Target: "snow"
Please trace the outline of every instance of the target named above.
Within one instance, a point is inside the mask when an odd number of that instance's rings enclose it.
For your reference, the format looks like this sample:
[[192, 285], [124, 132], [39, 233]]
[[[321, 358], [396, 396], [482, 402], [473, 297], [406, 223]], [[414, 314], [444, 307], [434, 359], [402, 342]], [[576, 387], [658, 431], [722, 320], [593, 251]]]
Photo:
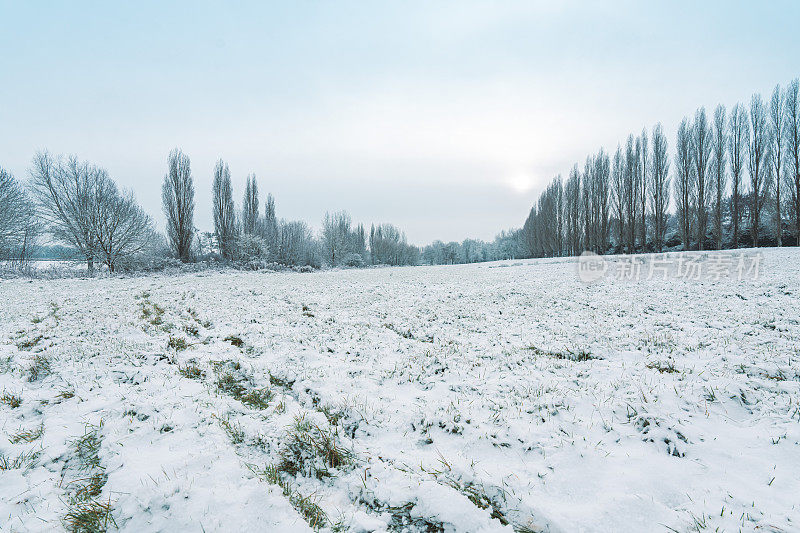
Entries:
[[[313, 470], [283, 477], [297, 493], [317, 503], [328, 517], [322, 530], [373, 531], [513, 531], [526, 525], [531, 531], [797, 530], [800, 526], [800, 369], [799, 250], [765, 248], [759, 278], [605, 280], [587, 285], [578, 280], [576, 259], [525, 260], [470, 265], [322, 271], [315, 273], [216, 272], [131, 278], [0, 281], [0, 391], [22, 396], [19, 408], [0, 403], [0, 453], [13, 458], [26, 451], [41, 451], [32, 468], [0, 470], [0, 526], [7, 531], [49, 531], [60, 528], [68, 509], [74, 440], [95, 426], [102, 437], [99, 459], [107, 478], [98, 500], [111, 502], [114, 522], [124, 531], [312, 531], [293, 500], [258, 471], [281, 461], [297, 417], [335, 435], [352, 460], [331, 468], [318, 457], [306, 465]], [[222, 391], [215, 382], [227, 372], [250, 390], [270, 390], [269, 406], [261, 410]], [[52, 372], [31, 382], [27, 369], [38, 355], [50, 358]], [[44, 435], [30, 443], [9, 441], [12, 434], [43, 425]], [[204, 373], [192, 379], [179, 370], [193, 364]], [[242, 442], [234, 442], [223, 424], [240, 430]], [[186, 349], [169, 348], [170, 337], [186, 340]]]

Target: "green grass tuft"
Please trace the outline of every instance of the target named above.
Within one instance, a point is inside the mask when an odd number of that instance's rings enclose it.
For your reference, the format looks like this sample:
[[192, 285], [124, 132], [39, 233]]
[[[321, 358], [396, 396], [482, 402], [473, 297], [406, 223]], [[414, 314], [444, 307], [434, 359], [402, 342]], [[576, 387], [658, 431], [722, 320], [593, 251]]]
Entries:
[[14, 470], [19, 469], [24, 470], [28, 470], [35, 467], [38, 463], [38, 461], [41, 451], [33, 451], [23, 452], [13, 458], [4, 454], [0, 453], [0, 471]]

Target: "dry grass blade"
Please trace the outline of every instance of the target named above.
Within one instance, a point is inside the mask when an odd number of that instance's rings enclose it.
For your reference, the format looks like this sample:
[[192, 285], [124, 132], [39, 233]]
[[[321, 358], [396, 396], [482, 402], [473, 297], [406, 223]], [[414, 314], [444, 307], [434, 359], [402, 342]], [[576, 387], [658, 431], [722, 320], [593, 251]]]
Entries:
[[102, 533], [107, 531], [110, 526], [118, 527], [112, 515], [112, 504], [110, 499], [107, 501], [89, 500], [81, 501], [76, 501], [71, 505], [69, 510], [63, 520], [65, 528], [72, 533]]
[[9, 437], [10, 442], [14, 444], [23, 443], [29, 443], [40, 438], [44, 432], [44, 425], [42, 424], [31, 430], [22, 430], [14, 434]]

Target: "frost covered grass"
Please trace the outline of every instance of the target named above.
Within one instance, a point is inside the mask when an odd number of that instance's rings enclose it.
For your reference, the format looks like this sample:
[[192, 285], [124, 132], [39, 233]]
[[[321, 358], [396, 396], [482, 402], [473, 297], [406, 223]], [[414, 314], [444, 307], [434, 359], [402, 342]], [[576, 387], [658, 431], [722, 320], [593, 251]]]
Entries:
[[43, 435], [44, 431], [44, 425], [40, 425], [35, 428], [27, 430], [21, 430], [9, 436], [9, 441], [13, 444], [26, 443], [30, 443], [38, 439]]
[[110, 526], [117, 526], [112, 514], [113, 506], [110, 496], [104, 500], [101, 496], [108, 477], [99, 457], [102, 441], [101, 431], [102, 421], [98, 426], [86, 425], [83, 435], [70, 442], [71, 453], [65, 464], [64, 473], [76, 475], [75, 479], [65, 483], [67, 509], [62, 522], [66, 530], [75, 533], [97, 533], [107, 531]]
[[0, 403], [4, 404], [12, 409], [20, 407], [22, 403], [22, 399], [21, 395], [11, 393], [4, 391], [0, 397]]
[[0, 280], [0, 517], [12, 531], [104, 531], [402, 531], [553, 532], [586, 531], [790, 531], [798, 529], [800, 478], [800, 289], [797, 249], [767, 250], [759, 279], [602, 281], [588, 286], [578, 280], [574, 259], [550, 259], [454, 266], [329, 271], [316, 273], [214, 272], [124, 279]]
[[40, 456], [40, 452], [31, 450], [27, 452], [22, 452], [14, 456], [8, 456], [0, 453], [0, 471], [20, 469], [27, 470], [34, 468], [37, 464]]
[[295, 417], [285, 436], [277, 469], [292, 476], [296, 476], [300, 473], [320, 479], [334, 475], [330, 469], [337, 469], [350, 465], [353, 461], [353, 454], [343, 446], [337, 430], [334, 426], [328, 428], [322, 427], [306, 419], [305, 415], [301, 414]]

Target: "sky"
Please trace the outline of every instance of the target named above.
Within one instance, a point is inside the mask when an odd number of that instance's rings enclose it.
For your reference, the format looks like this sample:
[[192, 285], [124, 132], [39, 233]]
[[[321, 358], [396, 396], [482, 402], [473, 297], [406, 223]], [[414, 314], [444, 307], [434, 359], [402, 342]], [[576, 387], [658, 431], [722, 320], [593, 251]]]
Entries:
[[160, 194], [168, 153], [177, 146], [190, 156], [196, 191], [196, 226], [211, 231], [211, 182], [215, 162], [222, 157], [231, 167], [236, 201], [240, 204], [247, 174], [255, 172], [262, 195], [272, 192], [280, 218], [302, 219], [318, 229], [326, 211], [348, 210], [355, 222], [397, 224], [414, 244], [470, 238], [492, 239], [500, 230], [521, 226], [542, 188], [601, 147], [612, 150], [628, 136], [661, 121], [672, 144], [679, 120], [699, 107], [748, 101], [756, 91], [768, 96], [777, 84], [785, 85], [800, 74], [800, 2], [679, 1], [675, 2], [434, 1], [134, 2], [0, 2], [0, 166], [25, 180], [35, 151], [45, 149], [55, 154], [72, 154], [106, 168], [119, 185], [131, 190], [163, 231]]

